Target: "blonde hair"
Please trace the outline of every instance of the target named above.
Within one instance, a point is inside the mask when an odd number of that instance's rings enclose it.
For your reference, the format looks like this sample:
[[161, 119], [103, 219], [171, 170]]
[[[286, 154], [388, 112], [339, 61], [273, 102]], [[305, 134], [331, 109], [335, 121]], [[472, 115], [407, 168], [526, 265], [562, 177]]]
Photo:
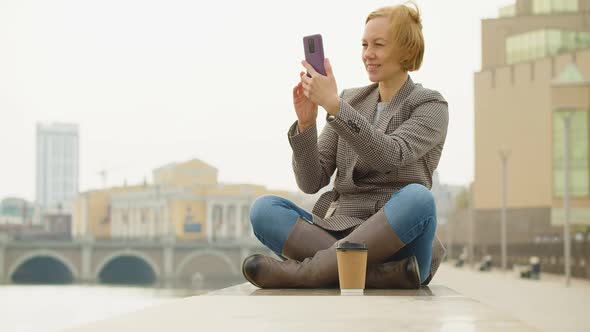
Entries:
[[[365, 24], [375, 18], [384, 17], [389, 20], [389, 35], [393, 37], [394, 48], [390, 50], [399, 52], [400, 65], [404, 71], [414, 71], [419, 69], [422, 63], [424, 52], [424, 43], [420, 13], [418, 7], [412, 0], [403, 4], [380, 8], [370, 13], [367, 18]], [[412, 5], [414, 8], [409, 7], [408, 4]]]

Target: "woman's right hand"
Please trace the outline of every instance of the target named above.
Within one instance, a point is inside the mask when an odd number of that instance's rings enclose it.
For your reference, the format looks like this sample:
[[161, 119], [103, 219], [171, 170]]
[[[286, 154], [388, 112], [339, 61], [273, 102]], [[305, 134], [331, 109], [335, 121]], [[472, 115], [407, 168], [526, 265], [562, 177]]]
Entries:
[[[302, 80], [293, 89], [293, 100], [295, 111], [297, 115], [298, 119], [298, 124], [299, 132], [302, 132], [307, 129], [315, 125], [316, 120], [318, 111], [318, 105], [313, 103], [310, 99], [305, 96], [303, 91]], [[300, 72], [300, 79], [306, 73]]]

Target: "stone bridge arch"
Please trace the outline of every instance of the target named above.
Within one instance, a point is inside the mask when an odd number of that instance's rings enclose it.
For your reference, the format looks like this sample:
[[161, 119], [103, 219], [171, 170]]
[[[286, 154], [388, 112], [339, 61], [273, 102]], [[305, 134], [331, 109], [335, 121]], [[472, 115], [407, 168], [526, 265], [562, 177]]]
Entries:
[[77, 266], [67, 257], [63, 254], [59, 252], [52, 250], [44, 249], [39, 250], [28, 251], [20, 255], [9, 267], [6, 276], [9, 281], [13, 275], [21, 265], [32, 259], [39, 257], [48, 257], [54, 259], [58, 261], [68, 268], [74, 280], [79, 280], [80, 276], [79, 270]]
[[212, 269], [216, 267], [221, 267], [231, 273], [231, 277], [235, 277], [240, 275], [240, 272], [235, 263], [226, 253], [220, 251], [208, 249], [204, 249], [189, 254], [180, 261], [175, 269], [175, 278], [181, 278], [195, 272], [201, 272], [201, 269], [197, 268], [196, 271], [187, 271], [189, 264], [201, 262], [207, 263], [208, 259], [214, 259], [215, 265]]
[[129, 256], [137, 258], [143, 261], [148, 264], [153, 271], [158, 280], [161, 276], [161, 268], [159, 264], [151, 257], [147, 254], [143, 252], [136, 250], [124, 249], [126, 250], [120, 250], [110, 253], [100, 260], [94, 269], [92, 273], [93, 273], [94, 280], [99, 280], [100, 274], [102, 270], [106, 267], [108, 263], [120, 257]]

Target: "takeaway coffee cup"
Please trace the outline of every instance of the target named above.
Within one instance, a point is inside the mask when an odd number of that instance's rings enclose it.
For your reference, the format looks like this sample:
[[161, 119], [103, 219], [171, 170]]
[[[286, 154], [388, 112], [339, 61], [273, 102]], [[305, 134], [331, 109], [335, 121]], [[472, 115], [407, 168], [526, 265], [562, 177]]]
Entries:
[[337, 246], [337, 260], [339, 280], [341, 292], [342, 295], [361, 295], [364, 293], [366, 272], [367, 258], [368, 250], [366, 244], [347, 242], [339, 242]]

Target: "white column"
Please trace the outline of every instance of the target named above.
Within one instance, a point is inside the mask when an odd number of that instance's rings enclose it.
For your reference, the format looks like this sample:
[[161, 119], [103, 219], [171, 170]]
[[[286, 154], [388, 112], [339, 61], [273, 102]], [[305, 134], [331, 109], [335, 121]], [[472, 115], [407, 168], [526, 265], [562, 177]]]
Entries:
[[142, 222], [142, 208], [141, 206], [136, 208], [136, 226], [137, 224], [136, 231], [136, 237], [141, 238], [142, 238], [145, 236], [144, 229], [144, 225]]
[[242, 208], [242, 204], [237, 203], [235, 209], [236, 207], [236, 239], [242, 239], [242, 238], [245, 234], [242, 233], [243, 227]]
[[164, 217], [165, 215], [164, 221], [167, 229], [166, 236], [171, 238], [175, 238], [176, 236], [176, 231], [174, 223], [173, 225], [173, 220], [171, 220], [168, 205], [165, 205], [164, 212]]
[[155, 237], [156, 231], [156, 222], [157, 210], [156, 205], [152, 204], [150, 207], [150, 212], [149, 231], [149, 237], [153, 239]]
[[234, 223], [235, 231], [234, 235], [235, 239], [240, 239], [241, 235], [241, 220], [240, 216], [241, 216], [240, 206], [239, 202], [235, 202], [234, 205]]
[[117, 237], [122, 237], [122, 231], [121, 222], [122, 224], [121, 217], [121, 210], [119, 209], [114, 209], [113, 212], [113, 221], [112, 236]]
[[227, 235], [228, 239], [234, 239], [236, 235], [236, 227], [235, 218], [236, 214], [235, 209], [235, 207], [232, 202], [228, 203], [226, 208], [227, 210]]
[[213, 209], [214, 205], [211, 201], [207, 201], [206, 209], [206, 224], [207, 240], [212, 243], [213, 235]]
[[132, 209], [131, 228], [131, 237], [133, 238], [137, 238], [138, 234], [138, 209], [139, 208], [135, 207]]
[[111, 238], [116, 237], [117, 226], [116, 221], [116, 216], [117, 210], [113, 207], [112, 209], [111, 207], [111, 211], [109, 231]]
[[223, 222], [224, 220], [223, 227], [223, 238], [225, 239], [229, 238], [229, 223], [230, 219], [229, 210], [229, 204], [225, 203], [224, 205], [223, 203], [223, 215], [224, 217]]
[[159, 225], [158, 229], [158, 233], [157, 236], [160, 237], [164, 236], [166, 234], [165, 231], [166, 231], [164, 219], [163, 215], [164, 213], [163, 208], [164, 208], [162, 203], [159, 199], [158, 201], [157, 216], [157, 221]]
[[127, 233], [126, 237], [128, 238], [132, 238], [133, 236], [133, 208], [129, 208], [128, 210], [127, 219], [127, 226], [126, 224]]
[[124, 224], [123, 224], [125, 236], [123, 236], [127, 239], [130, 238], [131, 234], [131, 210], [128, 206], [125, 211], [126, 215], [126, 219]]

